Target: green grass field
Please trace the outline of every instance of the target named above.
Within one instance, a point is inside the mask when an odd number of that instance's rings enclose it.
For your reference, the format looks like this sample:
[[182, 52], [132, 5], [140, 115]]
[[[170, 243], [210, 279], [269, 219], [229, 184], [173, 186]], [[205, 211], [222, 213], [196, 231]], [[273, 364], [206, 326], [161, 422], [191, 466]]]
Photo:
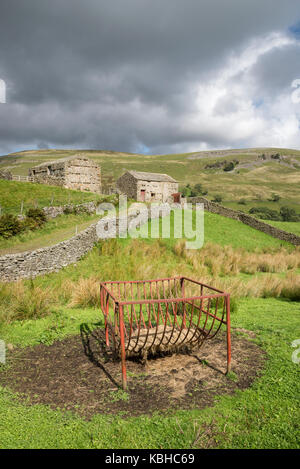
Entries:
[[[55, 410], [43, 405], [32, 405], [20, 402], [17, 395], [5, 388], [0, 387], [0, 448], [165, 448], [193, 448], [197, 430], [211, 425], [216, 448], [299, 448], [299, 400], [300, 392], [299, 365], [292, 362], [292, 341], [299, 338], [300, 311], [298, 303], [288, 302], [272, 299], [246, 299], [240, 301], [239, 310], [232, 318], [233, 328], [245, 328], [256, 333], [255, 343], [259, 344], [267, 353], [268, 360], [263, 375], [247, 391], [237, 392], [234, 396], [218, 397], [213, 407], [202, 410], [180, 411], [164, 414], [155, 414], [151, 417], [131, 417], [95, 415], [89, 422], [70, 412]], [[36, 344], [40, 338], [57, 320], [57, 315], [34, 321], [28, 321], [8, 327], [3, 337], [11, 342], [25, 346]], [[61, 338], [65, 335], [78, 333], [80, 322], [98, 320], [99, 312], [95, 310], [78, 310], [74, 312], [65, 311], [61, 319], [65, 323], [57, 338]], [[197, 443], [196, 448], [206, 447], [207, 441], [205, 436]]]
[[23, 213], [25, 213], [28, 209], [36, 206], [40, 208], [51, 206], [59, 206], [69, 204], [79, 204], [91, 201], [100, 201], [102, 197], [92, 193], [66, 189], [59, 187], [24, 182], [0, 180], [0, 205], [2, 214], [7, 213], [20, 214], [23, 206]]
[[[293, 248], [289, 243], [282, 241], [241, 223], [241, 222], [209, 212], [204, 212], [204, 245], [208, 242], [216, 243], [221, 246], [231, 246], [234, 248], [243, 248], [248, 251], [262, 250], [270, 248], [279, 248], [283, 246], [289, 248]], [[146, 239], [151, 233], [151, 221], [147, 226], [143, 225], [141, 232]], [[157, 219], [152, 221], [154, 230], [160, 229], [160, 233], [162, 233], [162, 219]], [[164, 218], [164, 223], [169, 224], [173, 227], [174, 219], [173, 211], [170, 216]], [[197, 227], [195, 212], [193, 212], [193, 230], [198, 232], [200, 228], [200, 220]], [[174, 232], [171, 228], [171, 238], [164, 240], [172, 245], [177, 241], [173, 238]], [[283, 225], [287, 227], [290, 225], [295, 225], [299, 226], [299, 223], [288, 223]], [[184, 234], [184, 223], [182, 230]]]
[[299, 236], [300, 236], [300, 222], [281, 222], [268, 220], [267, 223], [278, 228], [295, 234]]

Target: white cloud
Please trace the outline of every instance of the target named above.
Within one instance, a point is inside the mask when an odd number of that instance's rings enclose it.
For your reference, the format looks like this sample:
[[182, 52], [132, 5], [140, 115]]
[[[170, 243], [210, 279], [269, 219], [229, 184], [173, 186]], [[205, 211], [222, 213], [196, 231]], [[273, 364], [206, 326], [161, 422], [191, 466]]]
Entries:
[[6, 102], [6, 84], [4, 80], [0, 79], [0, 104], [5, 104]]
[[[213, 136], [215, 140], [220, 141], [220, 146], [233, 147], [237, 141], [242, 147], [253, 146], [268, 146], [281, 147], [300, 146], [299, 115], [300, 105], [296, 106], [291, 99], [292, 91], [291, 84], [288, 80], [285, 88], [271, 98], [264, 96], [264, 91], [258, 89], [255, 74], [251, 73], [257, 62], [269, 54], [296, 45], [300, 50], [300, 42], [286, 35], [278, 33], [273, 33], [267, 36], [253, 40], [239, 55], [232, 53], [224, 66], [215, 72], [215, 78], [205, 83], [198, 83], [195, 88], [195, 102], [193, 112], [183, 118], [182, 127], [184, 131], [201, 135]], [[207, 146], [210, 147], [208, 138]], [[273, 58], [276, 60], [276, 53]]]

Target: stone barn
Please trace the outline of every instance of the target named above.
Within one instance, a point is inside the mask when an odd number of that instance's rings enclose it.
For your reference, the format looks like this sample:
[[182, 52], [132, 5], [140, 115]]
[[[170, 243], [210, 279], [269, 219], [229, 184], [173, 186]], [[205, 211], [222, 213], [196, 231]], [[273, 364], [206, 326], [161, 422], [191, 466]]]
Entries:
[[0, 179], [7, 180], [12, 180], [12, 175], [10, 171], [6, 170], [0, 170]]
[[178, 194], [178, 182], [167, 174], [153, 173], [132, 171], [128, 171], [118, 179], [116, 185], [119, 192], [128, 195], [126, 196], [141, 202], [173, 202], [175, 194]]
[[55, 160], [55, 161], [43, 163], [30, 169], [29, 174], [33, 181], [39, 183], [64, 187], [64, 188], [101, 193], [101, 169], [96, 163], [85, 156], [81, 155], [75, 155], [73, 156]]

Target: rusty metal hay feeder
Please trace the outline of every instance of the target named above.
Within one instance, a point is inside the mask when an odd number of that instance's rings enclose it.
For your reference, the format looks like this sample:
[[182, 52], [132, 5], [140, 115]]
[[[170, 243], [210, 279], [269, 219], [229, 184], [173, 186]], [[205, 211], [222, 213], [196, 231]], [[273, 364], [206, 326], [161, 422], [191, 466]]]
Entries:
[[231, 356], [230, 315], [230, 295], [212, 287], [183, 276], [151, 280], [129, 281], [117, 281], [101, 282], [100, 287], [101, 308], [104, 315], [106, 345], [113, 350], [114, 354], [121, 357], [122, 367], [122, 383], [123, 389], [127, 389], [126, 364], [126, 358], [134, 356], [146, 357], [151, 354], [155, 355], [161, 352], [176, 352], [186, 349], [199, 348], [205, 341], [214, 337], [220, 329], [222, 324], [226, 324], [227, 336], [227, 372], [230, 372]]

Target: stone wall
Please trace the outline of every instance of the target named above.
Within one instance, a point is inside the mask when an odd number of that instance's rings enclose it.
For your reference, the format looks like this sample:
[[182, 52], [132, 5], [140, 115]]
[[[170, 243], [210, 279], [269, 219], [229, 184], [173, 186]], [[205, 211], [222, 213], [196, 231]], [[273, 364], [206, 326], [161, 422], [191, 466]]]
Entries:
[[7, 180], [12, 180], [12, 175], [10, 171], [6, 170], [0, 170], [0, 179]]
[[47, 218], [55, 218], [60, 215], [64, 214], [67, 211], [78, 211], [78, 212], [82, 211], [91, 214], [96, 212], [96, 210], [97, 206], [95, 202], [86, 202], [88, 203], [77, 204], [79, 205], [71, 204], [64, 205], [62, 206], [44, 207], [43, 210]]
[[96, 234], [96, 224], [93, 224], [85, 230], [66, 241], [61, 242], [53, 246], [39, 249], [34, 251], [29, 251], [21, 253], [4, 255], [0, 257], [0, 281], [12, 281], [27, 278], [33, 278], [39, 275], [57, 271], [66, 266], [77, 261], [92, 248], [97, 239]]
[[[76, 262], [89, 251], [90, 251], [98, 240], [97, 227], [97, 223], [94, 223], [86, 229], [66, 241], [61, 242], [53, 246], [38, 249], [38, 250], [6, 255], [0, 257], [0, 281], [14, 281], [20, 279], [33, 278], [39, 275], [58, 271], [62, 268]], [[116, 226], [122, 233], [126, 231], [127, 225], [124, 215], [116, 218]], [[157, 209], [154, 218], [161, 216], [167, 216], [170, 212], [170, 206], [166, 203], [162, 210]], [[128, 224], [137, 215], [129, 210], [128, 217]], [[147, 213], [145, 217], [141, 217], [144, 223], [147, 221]], [[109, 216], [104, 220], [110, 220]]]
[[189, 202], [196, 203], [204, 203], [204, 209], [207, 211], [240, 221], [245, 224], [257, 230], [265, 233], [275, 238], [277, 238], [283, 241], [286, 241], [294, 245], [300, 245], [300, 237], [295, 234], [287, 232], [276, 227], [270, 225], [252, 216], [236, 210], [230, 209], [216, 203], [209, 201], [202, 197], [193, 197], [188, 199]]

